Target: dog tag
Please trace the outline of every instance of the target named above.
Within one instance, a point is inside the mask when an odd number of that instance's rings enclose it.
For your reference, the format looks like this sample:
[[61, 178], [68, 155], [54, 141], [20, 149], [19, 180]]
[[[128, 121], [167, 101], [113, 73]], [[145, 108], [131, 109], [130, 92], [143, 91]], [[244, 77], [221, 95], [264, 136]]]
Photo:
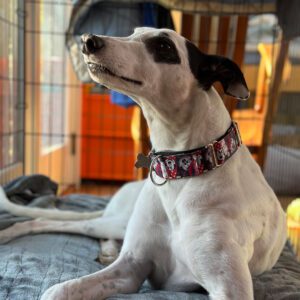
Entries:
[[148, 156], [143, 155], [145, 154], [139, 153], [137, 157], [137, 161], [135, 163], [135, 167], [138, 168], [148, 168], [149, 170], [151, 163], [151, 158]]

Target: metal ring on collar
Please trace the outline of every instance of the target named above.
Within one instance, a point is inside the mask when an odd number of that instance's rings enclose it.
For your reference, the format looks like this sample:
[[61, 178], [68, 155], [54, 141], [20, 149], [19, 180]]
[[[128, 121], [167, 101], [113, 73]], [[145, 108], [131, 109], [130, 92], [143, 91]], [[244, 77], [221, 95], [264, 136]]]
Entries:
[[150, 173], [150, 178], [153, 184], [157, 186], [161, 186], [165, 184], [167, 181], [167, 180], [168, 179], [164, 178], [166, 180], [164, 181], [161, 183], [156, 182], [153, 176], [153, 171], [156, 175], [156, 173], [153, 167], [153, 166], [155, 162], [155, 161], [159, 159], [159, 156], [156, 156], [156, 157], [152, 159], [149, 171]]

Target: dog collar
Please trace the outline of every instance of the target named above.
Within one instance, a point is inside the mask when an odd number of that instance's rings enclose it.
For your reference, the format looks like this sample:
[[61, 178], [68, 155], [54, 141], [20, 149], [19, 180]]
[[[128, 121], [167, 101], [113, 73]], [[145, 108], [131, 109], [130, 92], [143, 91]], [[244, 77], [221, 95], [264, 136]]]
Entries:
[[[169, 180], [202, 175], [207, 172], [215, 169], [221, 166], [235, 153], [242, 143], [237, 123], [233, 121], [226, 133], [218, 139], [206, 145], [196, 149], [185, 151], [168, 151], [156, 152], [153, 150], [146, 156], [142, 154], [138, 155], [135, 165], [138, 168], [145, 167], [150, 170], [150, 178], [155, 185], [163, 185]], [[156, 182], [154, 178], [153, 173], [165, 180], [161, 183]]]

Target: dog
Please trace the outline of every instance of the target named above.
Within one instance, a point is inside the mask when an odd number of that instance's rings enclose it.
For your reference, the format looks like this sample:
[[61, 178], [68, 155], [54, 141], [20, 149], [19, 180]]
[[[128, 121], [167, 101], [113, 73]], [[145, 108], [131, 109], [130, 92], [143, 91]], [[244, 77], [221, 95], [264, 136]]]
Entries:
[[[124, 239], [118, 258], [106, 268], [93, 274], [54, 285], [43, 294], [42, 300], [105, 299], [118, 293], [136, 293], [146, 277], [154, 288], [176, 291], [195, 291], [201, 286], [207, 291], [211, 300], [254, 300], [251, 275], [257, 275], [272, 268], [279, 256], [286, 240], [286, 224], [285, 215], [274, 193], [265, 180], [259, 167], [253, 159], [246, 146], [241, 142], [237, 126], [231, 119], [221, 98], [212, 85], [217, 81], [221, 83], [225, 93], [238, 99], [245, 100], [250, 96], [243, 74], [235, 63], [224, 57], [204, 54], [193, 44], [175, 32], [167, 29], [137, 28], [131, 36], [119, 38], [86, 34], [82, 36], [82, 52], [90, 74], [93, 80], [109, 88], [130, 96], [141, 108], [148, 123], [153, 149], [147, 157], [140, 158], [136, 166], [149, 167], [149, 176], [145, 181], [130, 183], [121, 189], [101, 217], [89, 220], [73, 221], [33, 220], [23, 224], [17, 224], [1, 233], [1, 242], [22, 234], [51, 231], [75, 232], [99, 238]], [[178, 163], [184, 159], [190, 166], [182, 168]]]

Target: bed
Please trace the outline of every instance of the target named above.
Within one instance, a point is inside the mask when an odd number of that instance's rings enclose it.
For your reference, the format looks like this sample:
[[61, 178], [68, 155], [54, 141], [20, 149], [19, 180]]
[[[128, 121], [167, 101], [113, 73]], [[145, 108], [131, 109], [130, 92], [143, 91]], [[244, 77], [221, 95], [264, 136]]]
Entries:
[[[19, 300], [30, 300], [39, 299], [44, 291], [49, 287], [59, 282], [85, 275], [99, 270], [104, 267], [97, 261], [100, 248], [98, 240], [79, 235], [63, 234], [38, 234], [25, 236], [0, 246], [0, 299]], [[29, 205], [43, 207], [56, 207], [78, 211], [91, 211], [104, 208], [109, 198], [102, 198], [89, 195], [69, 195], [62, 197], [56, 197], [57, 185], [48, 178], [40, 175], [19, 177], [4, 188], [11, 201], [17, 202], [21, 205]], [[278, 262], [272, 270], [254, 278], [253, 281], [256, 300], [280, 300], [278, 299], [300, 300], [300, 265], [296, 260], [290, 247], [287, 243]], [[208, 295], [204, 293], [186, 293], [152, 290], [146, 281], [138, 293], [127, 295], [117, 295], [109, 299], [161, 299], [208, 300]], [[2, 211], [0, 215], [0, 229], [5, 228], [16, 222], [24, 221], [25, 218], [12, 216]]]

